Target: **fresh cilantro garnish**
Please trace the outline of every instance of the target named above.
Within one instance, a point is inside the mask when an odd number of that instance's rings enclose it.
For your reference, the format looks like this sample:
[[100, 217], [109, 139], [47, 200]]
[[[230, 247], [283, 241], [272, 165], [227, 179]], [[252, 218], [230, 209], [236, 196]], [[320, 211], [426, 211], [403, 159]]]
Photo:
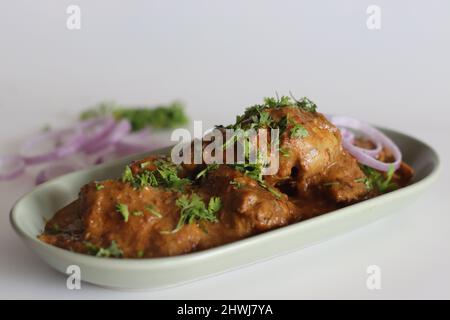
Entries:
[[293, 97], [294, 102], [295, 100], [295, 105], [301, 109], [308, 112], [316, 112], [317, 108], [317, 105], [306, 97], [304, 97], [298, 100]]
[[128, 166], [126, 166], [121, 178], [122, 182], [133, 182], [133, 174], [131, 168]]
[[142, 169], [146, 168], [150, 163], [151, 162], [147, 161], [142, 163], [141, 162], [140, 166]]
[[279, 99], [277, 95], [277, 97], [265, 97], [264, 100], [264, 105], [270, 108], [280, 108], [293, 105], [293, 104], [290, 97], [288, 96], [281, 96]]
[[356, 178], [355, 182], [360, 182], [365, 183], [367, 190], [376, 190], [382, 193], [397, 189], [398, 185], [395, 183], [391, 182], [393, 175], [395, 171], [394, 166], [390, 166], [388, 172], [384, 175], [378, 171], [368, 166], [362, 165], [361, 168], [367, 178], [362, 178], [362, 180]]
[[234, 188], [238, 189], [242, 189], [244, 185], [241, 183], [234, 180], [231, 180], [229, 183], [229, 184], [234, 186]]
[[[251, 164], [239, 164], [229, 165], [231, 166], [235, 169], [242, 172], [247, 176], [257, 181], [260, 186], [270, 192], [278, 199], [281, 197], [281, 193], [279, 193], [276, 189], [269, 186], [265, 183], [263, 179], [263, 174], [262, 176], [264, 166], [260, 161], [259, 163]], [[236, 188], [238, 188], [242, 186], [239, 184], [235, 184], [237, 183], [230, 180], [230, 184], [240, 186]]]
[[[276, 125], [270, 115], [267, 109], [272, 108], [280, 108], [292, 106], [310, 112], [316, 112], [317, 107], [315, 103], [305, 97], [304, 97], [299, 100], [295, 99], [291, 93], [292, 99], [288, 96], [264, 97], [264, 104], [257, 104], [250, 107], [246, 108], [244, 114], [236, 117], [235, 124], [227, 126], [226, 128], [241, 129], [255, 129], [267, 127], [273, 128]], [[284, 125], [279, 122], [278, 125], [280, 128]]]
[[[220, 197], [211, 197], [209, 202], [208, 205], [208, 211], [210, 214], [214, 214], [218, 212], [221, 208], [222, 207], [222, 203]], [[214, 219], [212, 220], [216, 220], [218, 219]]]
[[123, 256], [123, 252], [119, 247], [116, 242], [117, 241], [112, 240], [111, 243], [110, 247], [106, 248], [100, 248], [96, 255], [96, 256], [101, 257], [115, 257], [117, 258]]
[[150, 213], [159, 218], [163, 217], [162, 216], [162, 214], [154, 208], [154, 206], [150, 204], [145, 207]]
[[104, 189], [104, 185], [97, 183], [95, 183], [95, 187], [97, 191], [99, 191], [103, 189]]
[[262, 163], [256, 163], [252, 164], [248, 163], [243, 163], [245, 164], [230, 164], [231, 167], [243, 173], [253, 179], [259, 182], [263, 181], [262, 175], [264, 166]]
[[50, 225], [47, 225], [46, 227], [46, 231], [51, 234], [56, 234], [60, 232], [61, 231], [59, 226], [58, 223], [54, 222]]
[[168, 233], [173, 233], [179, 231], [184, 224], [189, 224], [196, 223], [202, 221], [217, 222], [218, 220], [216, 214], [221, 208], [222, 205], [220, 197], [211, 197], [207, 207], [201, 197], [194, 193], [190, 197], [186, 195], [182, 195], [181, 197], [176, 200], [176, 204], [180, 209], [180, 217], [176, 227], [174, 230]]
[[87, 249], [89, 254], [94, 255], [98, 257], [112, 257], [119, 258], [123, 256], [123, 251], [120, 249], [115, 240], [112, 240], [110, 246], [107, 248], [100, 248], [96, 246], [89, 242], [85, 242], [86, 249]]
[[257, 124], [257, 128], [267, 127], [271, 127], [273, 122], [273, 121], [269, 113], [265, 111], [261, 111], [263, 112], [259, 112], [258, 122]]
[[183, 190], [185, 186], [191, 183], [190, 179], [184, 178], [178, 178], [178, 166], [169, 161], [165, 160], [159, 160], [154, 162], [157, 167], [156, 173], [156, 179], [159, 185], [164, 187], [181, 191]]
[[159, 183], [156, 176], [154, 171], [148, 171], [146, 170], [135, 175], [132, 183], [135, 188], [143, 188], [149, 186], [156, 187], [160, 184]]
[[131, 215], [136, 216], [143, 216], [143, 212], [141, 211], [135, 211], [131, 213], [133, 214]]
[[216, 163], [213, 163], [208, 165], [196, 175], [195, 179], [197, 180], [204, 176], [205, 176], [210, 172], [217, 169], [220, 166]]
[[308, 136], [309, 134], [305, 127], [299, 124], [295, 124], [291, 129], [290, 132], [290, 137], [293, 138], [303, 138]]
[[282, 147], [279, 149], [279, 151], [282, 155], [284, 157], [288, 157], [290, 153], [289, 154], [289, 149]]
[[98, 106], [84, 112], [79, 116], [82, 120], [99, 117], [112, 115], [117, 120], [127, 119], [131, 123], [132, 131], [137, 131], [146, 127], [150, 127], [159, 129], [174, 128], [184, 125], [188, 122], [188, 119], [181, 104], [177, 102], [175, 102], [169, 105], [152, 108], [134, 108], [119, 106], [113, 103], [103, 103]]
[[278, 199], [280, 199], [282, 196], [282, 194], [276, 189], [272, 187], [268, 186], [267, 187], [264, 183], [263, 187], [264, 187]]
[[185, 186], [191, 183], [189, 179], [185, 178], [178, 178], [178, 167], [174, 164], [167, 160], [160, 159], [154, 162], [157, 170], [144, 170], [139, 173], [133, 175], [133, 174], [129, 166], [127, 166], [122, 176], [122, 181], [131, 183], [134, 188], [141, 188], [149, 186], [156, 187], [160, 186], [179, 191], [182, 191]]
[[142, 258], [144, 256], [144, 252], [145, 251], [141, 250], [139, 251], [138, 251], [136, 255], [138, 259], [139, 258]]
[[283, 116], [279, 121], [277, 125], [280, 131], [280, 135], [285, 131], [287, 127], [289, 122], [290, 122], [287, 115], [285, 116]]
[[128, 219], [130, 214], [128, 208], [129, 207], [125, 204], [119, 203], [116, 206], [116, 211], [120, 213], [122, 216], [125, 222], [128, 222]]

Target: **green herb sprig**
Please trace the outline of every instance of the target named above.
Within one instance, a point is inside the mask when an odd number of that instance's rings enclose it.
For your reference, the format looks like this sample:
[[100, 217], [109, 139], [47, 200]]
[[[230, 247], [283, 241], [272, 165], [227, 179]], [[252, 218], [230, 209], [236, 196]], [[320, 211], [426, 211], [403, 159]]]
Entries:
[[144, 170], [139, 173], [134, 174], [129, 166], [126, 167], [121, 178], [122, 182], [126, 182], [130, 183], [137, 189], [149, 186], [154, 187], [163, 187], [179, 191], [183, 191], [184, 187], [192, 182], [188, 179], [178, 177], [178, 167], [174, 164], [167, 160], [161, 160], [154, 161], [157, 170]]
[[372, 168], [362, 164], [361, 168], [367, 178], [356, 179], [355, 182], [360, 182], [364, 183], [367, 189], [371, 191], [372, 190], [376, 190], [381, 193], [385, 193], [389, 191], [394, 190], [398, 188], [397, 184], [391, 181], [393, 177], [395, 171], [394, 166], [390, 166], [388, 172], [384, 175], [378, 171]]
[[115, 240], [112, 240], [110, 245], [108, 248], [104, 248], [98, 247], [89, 242], [85, 242], [85, 245], [87, 249], [89, 254], [94, 255], [98, 257], [108, 257], [106, 258], [112, 257], [119, 258], [123, 256], [123, 252], [118, 245]]
[[117, 204], [116, 205], [116, 211], [122, 215], [124, 221], [127, 222], [128, 222], [129, 217], [130, 213], [127, 205], [125, 204], [119, 203]]
[[188, 224], [197, 223], [200, 221], [217, 222], [218, 220], [216, 213], [221, 210], [222, 204], [220, 197], [211, 197], [207, 207], [201, 197], [194, 193], [189, 196], [187, 195], [183, 195], [176, 200], [176, 204], [180, 209], [180, 217], [178, 222], [174, 230], [167, 232], [162, 233], [174, 233], [180, 230], [184, 224]]
[[135, 108], [122, 106], [112, 103], [104, 102], [93, 108], [81, 113], [80, 118], [82, 120], [105, 116], [112, 116], [117, 120], [127, 119], [130, 123], [132, 127], [132, 131], [138, 131], [146, 127], [150, 127], [158, 129], [166, 129], [179, 127], [184, 125], [188, 122], [188, 118], [185, 113], [183, 105], [178, 102], [174, 102], [168, 105], [164, 105], [151, 108], [147, 107], [141, 107]]

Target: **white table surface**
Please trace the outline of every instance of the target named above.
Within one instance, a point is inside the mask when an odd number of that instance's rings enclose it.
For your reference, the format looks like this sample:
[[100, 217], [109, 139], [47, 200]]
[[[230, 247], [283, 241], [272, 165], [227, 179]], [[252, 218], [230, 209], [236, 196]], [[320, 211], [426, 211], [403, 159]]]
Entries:
[[[64, 276], [50, 269], [22, 244], [9, 225], [9, 210], [17, 198], [34, 187], [31, 173], [12, 182], [0, 182], [0, 298], [123, 298], [127, 299], [240, 298], [252, 299], [269, 298], [450, 298], [450, 120], [450, 2], [445, 0], [419, 1], [356, 0], [334, 1], [127, 1], [45, 1], [3, 1], [0, 6], [0, 154], [16, 152], [21, 142], [47, 124], [55, 127], [71, 122], [82, 108], [103, 100], [111, 100], [130, 104], [167, 102], [173, 99], [184, 100], [192, 119], [203, 120], [206, 127], [216, 123], [229, 123], [245, 107], [276, 91], [282, 94], [291, 90], [299, 96], [307, 95], [318, 103], [320, 111], [351, 115], [419, 137], [439, 151], [443, 166], [441, 177], [432, 187], [394, 215], [325, 243], [263, 263], [183, 286], [158, 291], [132, 292], [110, 290], [83, 283], [81, 290], [67, 290]], [[79, 4], [82, 15], [81, 30], [70, 31], [65, 28], [66, 9], [69, 4]], [[371, 31], [366, 28], [366, 8], [371, 4], [378, 4], [382, 11], [382, 30]], [[366, 288], [366, 267], [378, 264], [382, 272], [382, 290], [371, 291]]]

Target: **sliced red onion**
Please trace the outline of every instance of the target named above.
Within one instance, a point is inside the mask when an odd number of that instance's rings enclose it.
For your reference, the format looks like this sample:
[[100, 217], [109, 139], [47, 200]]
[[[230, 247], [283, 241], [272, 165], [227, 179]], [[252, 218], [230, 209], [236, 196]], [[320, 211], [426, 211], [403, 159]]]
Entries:
[[144, 129], [134, 133], [130, 134], [124, 137], [116, 143], [116, 149], [118, 153], [122, 156], [153, 150], [163, 146], [160, 144], [156, 143], [150, 139], [150, 129]]
[[354, 142], [355, 137], [354, 133], [349, 130], [348, 130], [345, 128], [339, 128], [343, 139], [344, 140], [348, 141], [352, 143]]
[[5, 155], [0, 157], [0, 180], [11, 180], [16, 178], [22, 174], [25, 170], [25, 162], [21, 156], [17, 155]]
[[[392, 165], [396, 171], [399, 168], [402, 160], [402, 155], [399, 148], [395, 144], [393, 141], [380, 131], [364, 122], [350, 117], [342, 116], [326, 116], [331, 122], [338, 127], [348, 129], [352, 129], [360, 132], [369, 138], [376, 146], [376, 148], [371, 150], [366, 149], [355, 146], [349, 139], [343, 139], [343, 147], [361, 163], [371, 167], [380, 171], [388, 172]], [[380, 161], [375, 158], [379, 153], [383, 147], [389, 150], [392, 154], [395, 160], [393, 163], [387, 163]]]
[[[26, 164], [32, 165], [58, 159], [67, 156], [76, 152], [80, 149], [84, 142], [84, 139], [80, 133], [76, 128], [72, 128], [68, 129], [65, 129], [47, 132], [36, 135], [23, 144], [20, 153]], [[32, 152], [37, 150], [39, 152]]]
[[62, 175], [78, 170], [82, 169], [83, 168], [79, 165], [75, 164], [56, 164], [58, 165], [53, 165], [49, 166], [41, 171], [40, 171], [36, 177], [35, 183], [38, 185], [45, 182]]
[[129, 121], [124, 119], [114, 124], [102, 137], [92, 141], [84, 146], [83, 150], [89, 154], [95, 153], [104, 149], [114, 144], [126, 136], [131, 130], [131, 125]]
[[101, 151], [98, 154], [97, 153], [95, 158], [91, 164], [95, 164], [94, 165], [105, 163], [114, 160], [118, 158], [118, 155], [115, 146], [111, 146]]
[[[382, 144], [378, 141], [372, 141], [376, 146], [372, 149], [368, 149], [357, 146], [354, 147], [358, 149], [373, 157], [377, 157], [382, 150]], [[339, 128], [342, 136], [343, 141], [345, 141], [354, 145], [355, 136], [354, 133], [347, 129], [343, 127]]]
[[107, 138], [111, 133], [114, 130], [116, 123], [113, 117], [104, 117], [102, 118], [97, 118], [86, 120], [80, 123], [78, 127], [85, 139], [82, 149], [84, 151], [91, 148], [97, 144], [102, 140]]

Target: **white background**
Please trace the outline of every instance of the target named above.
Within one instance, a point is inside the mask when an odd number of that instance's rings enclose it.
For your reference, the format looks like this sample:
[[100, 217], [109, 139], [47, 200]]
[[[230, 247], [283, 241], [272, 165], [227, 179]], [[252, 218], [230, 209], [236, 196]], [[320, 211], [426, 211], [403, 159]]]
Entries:
[[[22, 244], [9, 225], [8, 216], [10, 208], [18, 197], [33, 187], [31, 174], [11, 182], [0, 182], [0, 298], [144, 298], [148, 299], [193, 298], [450, 298], [450, 175], [449, 171], [450, 31], [450, 2], [446, 0], [412, 1], [353, 0], [331, 1], [192, 0], [188, 1], [29, 1], [0, 1], [0, 154], [18, 151], [18, 144], [47, 124], [57, 127], [73, 120], [83, 108], [103, 100], [134, 104], [151, 104], [180, 99], [186, 103], [192, 119], [202, 120], [208, 125], [231, 122], [244, 107], [259, 102], [263, 96], [292, 91], [299, 96], [305, 95], [317, 102], [320, 111], [351, 115], [419, 137], [439, 151], [443, 164], [442, 176], [434, 186], [395, 215], [325, 243], [264, 263], [176, 288], [149, 292], [129, 292], [109, 290], [83, 283], [81, 291], [68, 291], [65, 286], [65, 277], [50, 269]], [[372, 264], [380, 266], [382, 273], [382, 290], [370, 292], [366, 287], [366, 267]], [[366, 9], [371, 4], [379, 5], [382, 11], [382, 30], [372, 32], [366, 28]], [[70, 3], [81, 6], [81, 31], [66, 30], [66, 8]]]

